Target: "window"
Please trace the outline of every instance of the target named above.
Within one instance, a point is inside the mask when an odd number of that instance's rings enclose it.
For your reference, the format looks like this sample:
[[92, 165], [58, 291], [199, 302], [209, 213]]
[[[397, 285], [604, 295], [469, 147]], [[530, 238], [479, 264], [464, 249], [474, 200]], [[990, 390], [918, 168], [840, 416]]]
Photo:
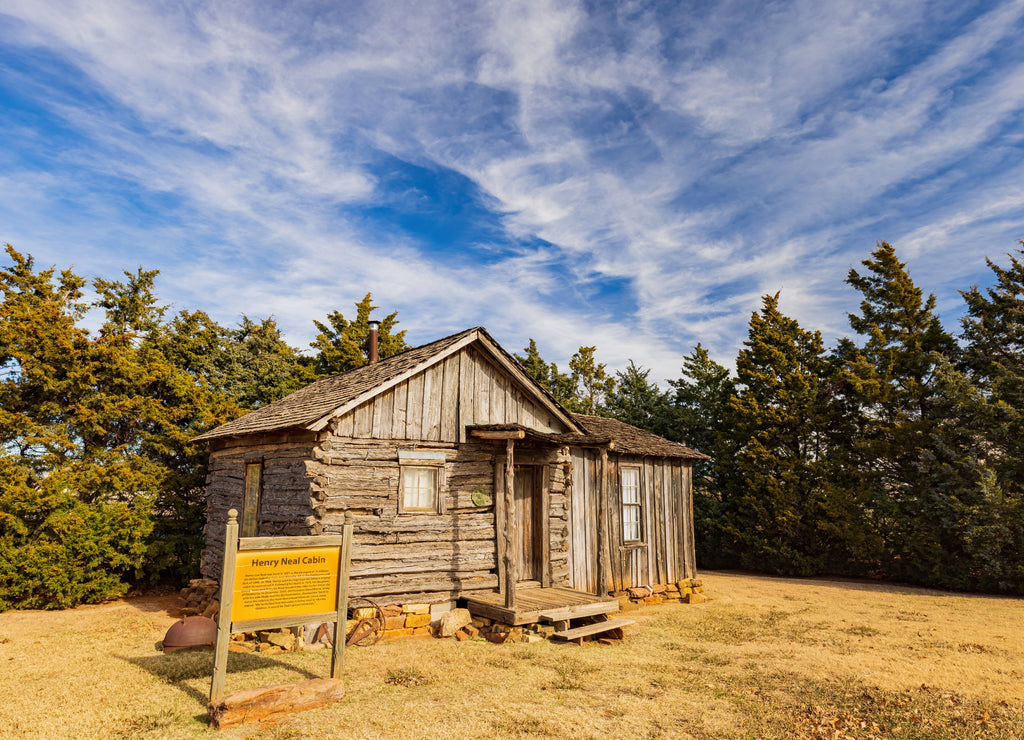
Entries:
[[400, 480], [398, 502], [398, 513], [443, 513], [444, 509], [443, 493], [445, 456], [443, 452], [413, 450], [409, 451], [399, 450]]
[[402, 466], [402, 499], [404, 511], [417, 510], [436, 510], [437, 490], [437, 469], [432, 467]]
[[640, 495], [639, 468], [621, 468], [622, 515], [623, 527], [623, 537], [625, 542], [635, 542], [641, 540], [641, 517], [642, 511]]
[[256, 536], [259, 528], [260, 505], [262, 477], [262, 459], [247, 461], [245, 465], [243, 504], [240, 528], [240, 536], [245, 537]]

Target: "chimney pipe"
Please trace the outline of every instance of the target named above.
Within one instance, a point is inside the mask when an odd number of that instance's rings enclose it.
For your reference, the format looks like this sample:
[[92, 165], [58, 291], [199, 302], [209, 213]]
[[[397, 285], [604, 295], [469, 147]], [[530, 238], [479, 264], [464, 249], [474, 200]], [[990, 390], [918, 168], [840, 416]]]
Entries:
[[375, 320], [371, 320], [368, 322], [369, 330], [369, 364], [377, 363], [379, 358], [378, 353], [378, 331], [380, 322]]

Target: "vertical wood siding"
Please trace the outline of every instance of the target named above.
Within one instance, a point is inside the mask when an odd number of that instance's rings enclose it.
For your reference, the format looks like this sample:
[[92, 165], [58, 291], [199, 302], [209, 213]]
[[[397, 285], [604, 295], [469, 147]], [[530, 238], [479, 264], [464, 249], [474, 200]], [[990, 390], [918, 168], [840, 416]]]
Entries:
[[[673, 582], [696, 574], [693, 537], [691, 479], [691, 463], [685, 460], [619, 455], [609, 455], [609, 504], [608, 509], [612, 580], [616, 589]], [[597, 527], [600, 460], [596, 450], [574, 448], [571, 455], [573, 470], [570, 500], [570, 562], [571, 586], [597, 593], [597, 562], [598, 554]], [[640, 494], [642, 505], [642, 543], [627, 545], [624, 541], [621, 500], [621, 470], [623, 466], [637, 467], [640, 472]]]
[[562, 432], [568, 430], [545, 409], [527, 396], [504, 371], [493, 365], [476, 349], [468, 347], [382, 393], [332, 423], [334, 432], [338, 437], [358, 439], [415, 440], [452, 443], [466, 440], [465, 427], [480, 424], [518, 423], [546, 432]]

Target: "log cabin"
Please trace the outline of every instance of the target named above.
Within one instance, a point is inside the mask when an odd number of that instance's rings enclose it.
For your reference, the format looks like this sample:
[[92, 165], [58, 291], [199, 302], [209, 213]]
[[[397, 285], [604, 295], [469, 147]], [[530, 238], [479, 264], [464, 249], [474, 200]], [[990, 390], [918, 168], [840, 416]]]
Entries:
[[210, 445], [203, 573], [219, 581], [228, 509], [240, 510], [240, 536], [320, 534], [340, 532], [346, 510], [355, 516], [349, 594], [386, 604], [408, 602], [452, 604], [462, 599], [474, 610], [518, 625], [534, 620], [545, 607], [607, 599], [610, 592], [635, 586], [668, 583], [695, 576], [691, 486], [693, 462], [707, 456], [614, 419], [570, 413], [480, 326], [376, 362], [371, 326], [371, 364], [323, 379], [195, 438]]

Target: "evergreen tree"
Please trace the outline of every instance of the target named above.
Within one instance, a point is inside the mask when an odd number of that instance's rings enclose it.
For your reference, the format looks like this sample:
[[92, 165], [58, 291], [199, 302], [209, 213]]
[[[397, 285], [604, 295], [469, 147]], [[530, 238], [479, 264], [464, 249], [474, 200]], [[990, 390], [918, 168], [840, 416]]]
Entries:
[[535, 340], [531, 338], [528, 347], [524, 348], [525, 355], [514, 354], [514, 357], [535, 380], [552, 394], [558, 402], [565, 406], [569, 404], [575, 393], [575, 386], [570, 375], [559, 371], [556, 363], [547, 363], [540, 355]]
[[928, 485], [933, 477], [925, 471], [932, 459], [927, 456], [942, 413], [936, 370], [943, 357], [955, 358], [956, 346], [934, 312], [935, 296], [924, 298], [889, 244], [881, 241], [869, 259], [861, 263], [868, 269], [864, 276], [851, 268], [846, 282], [863, 294], [859, 314], [849, 314], [851, 327], [866, 340], [860, 348], [847, 340], [839, 344], [838, 355], [845, 364], [844, 378], [851, 398], [860, 411], [855, 465], [861, 489], [870, 493], [875, 532], [886, 540], [888, 571], [897, 578], [927, 583], [941, 583], [943, 569], [948, 566], [950, 557], [943, 550], [946, 530], [958, 526], [947, 518], [950, 507], [947, 492]]
[[962, 366], [973, 386], [960, 393], [942, 393], [949, 402], [947, 432], [956, 435], [965, 468], [973, 473], [964, 486], [975, 493], [969, 502], [970, 526], [965, 528], [965, 547], [973, 561], [971, 585], [993, 590], [1024, 593], [1024, 446], [1021, 429], [1024, 424], [1024, 263], [1020, 259], [1024, 251], [1019, 249], [1010, 258], [1009, 267], [1003, 268], [986, 259], [995, 276], [995, 284], [983, 291], [976, 286], [962, 292], [968, 310], [962, 321], [964, 346]]
[[617, 371], [615, 376], [616, 381], [611, 391], [606, 394], [603, 413], [642, 429], [658, 434], [663, 432], [667, 422], [668, 407], [667, 394], [659, 389], [656, 384], [649, 380], [650, 370], [639, 367], [630, 359], [625, 371]]
[[1024, 264], [1018, 255], [1024, 256], [1024, 250], [1017, 250], [1017, 255], [1010, 254], [1010, 267], [1001, 268], [990, 260], [985, 260], [997, 278], [995, 284], [983, 292], [976, 286], [962, 293], [967, 305], [967, 315], [962, 319], [964, 345], [963, 366], [992, 406], [988, 414], [990, 421], [981, 431], [993, 447], [989, 456], [1001, 479], [1016, 482], [1019, 488], [1024, 478], [1024, 438], [1021, 431], [1024, 426]]
[[[365, 365], [369, 360], [369, 323], [371, 313], [379, 307], [372, 305], [372, 295], [368, 292], [363, 299], [356, 303], [356, 317], [353, 321], [346, 320], [340, 311], [334, 311], [327, 315], [327, 322], [313, 321], [319, 332], [310, 346], [318, 352], [307, 364], [305, 378], [307, 382], [317, 378], [340, 373]], [[378, 355], [382, 359], [392, 356], [409, 348], [405, 340], [405, 331], [395, 332], [394, 328], [399, 322], [395, 311], [381, 319], [378, 331]]]
[[712, 360], [707, 349], [699, 343], [689, 355], [683, 357], [680, 379], [669, 381], [671, 388], [663, 435], [712, 457], [709, 461], [695, 461], [693, 469], [693, 512], [697, 561], [703, 567], [729, 567], [738, 565], [738, 555], [731, 539], [727, 541], [723, 534], [723, 515], [722, 492], [734, 469], [732, 463], [736, 456], [735, 444], [725, 434], [728, 424], [728, 404], [735, 391], [735, 382], [727, 368]]
[[787, 573], [810, 574], [834, 569], [847, 560], [849, 531], [857, 528], [856, 507], [849, 504], [846, 491], [835, 484], [831, 457], [837, 409], [830, 394], [833, 370], [826, 355], [820, 333], [803, 330], [796, 321], [779, 312], [778, 294], [764, 297], [761, 311], [752, 315], [746, 340], [737, 360], [738, 389], [727, 409], [736, 456], [730, 461], [735, 469], [723, 492], [723, 530], [736, 545], [742, 566]]
[[275, 320], [271, 318], [255, 321], [244, 315], [236, 328], [226, 332], [217, 362], [215, 375], [211, 379], [214, 384], [235, 400], [242, 409], [251, 410], [280, 399], [314, 379], [306, 376], [303, 358], [283, 338]]
[[[712, 360], [707, 349], [698, 343], [691, 353], [683, 358], [681, 378], [668, 381], [673, 390], [670, 399], [671, 409], [663, 436], [710, 455], [717, 449], [730, 399], [735, 391], [735, 384], [727, 368]], [[695, 485], [711, 482], [713, 462], [697, 462], [694, 469]]]
[[3, 442], [0, 467], [0, 608], [70, 606], [85, 600], [99, 600], [122, 592], [141, 566], [150, 525], [148, 496], [126, 497], [127, 490], [152, 491], [153, 467], [137, 457], [137, 441], [128, 418], [142, 407], [136, 399], [114, 393], [122, 384], [119, 376], [134, 372], [131, 360], [118, 351], [120, 344], [103, 336], [93, 342], [77, 324], [86, 309], [80, 301], [85, 280], [66, 269], [55, 279], [54, 268], [35, 273], [33, 260], [6, 246], [12, 265], [0, 271], [0, 288], [5, 298], [0, 306], [0, 361], [6, 372], [0, 387], [0, 425]]
[[56, 279], [54, 268], [35, 273], [33, 257], [21, 255], [9, 243], [5, 249], [13, 264], [0, 272], [0, 288], [3, 292], [3, 302], [0, 306], [0, 367], [4, 368], [0, 388], [0, 445], [40, 475], [73, 455], [76, 448], [76, 431], [73, 427], [74, 408], [91, 384], [88, 335], [77, 324], [87, 310], [81, 299], [85, 280], [67, 269]]
[[570, 360], [569, 366], [572, 385], [574, 392], [567, 402], [567, 407], [573, 412], [592, 415], [600, 413], [604, 409], [605, 400], [609, 394], [614, 392], [616, 386], [615, 379], [608, 373], [605, 363], [598, 363], [595, 358], [596, 346], [581, 346]]

